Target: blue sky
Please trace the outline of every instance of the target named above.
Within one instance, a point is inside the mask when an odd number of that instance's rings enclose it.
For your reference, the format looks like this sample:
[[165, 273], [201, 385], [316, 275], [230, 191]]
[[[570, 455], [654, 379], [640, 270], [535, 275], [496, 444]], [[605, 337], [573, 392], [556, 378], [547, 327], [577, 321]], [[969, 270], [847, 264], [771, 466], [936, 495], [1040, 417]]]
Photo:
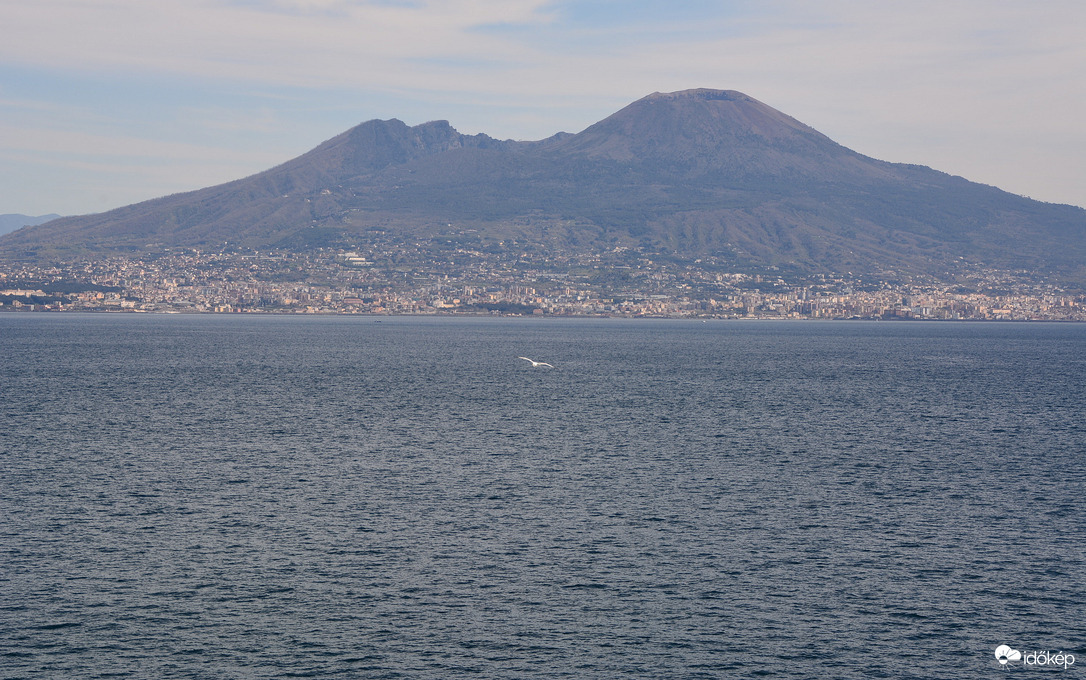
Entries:
[[1082, 0], [910, 0], [768, 0], [763, 2], [606, 0], [2, 0], [0, 12], [0, 212], [86, 214], [242, 177], [278, 164], [365, 120], [398, 118], [410, 124], [444, 118], [462, 132], [534, 140], [562, 131], [579, 131], [648, 93], [702, 87], [740, 90], [810, 125], [852, 149], [885, 160], [922, 164], [1034, 198], [1086, 206], [1086, 15]]

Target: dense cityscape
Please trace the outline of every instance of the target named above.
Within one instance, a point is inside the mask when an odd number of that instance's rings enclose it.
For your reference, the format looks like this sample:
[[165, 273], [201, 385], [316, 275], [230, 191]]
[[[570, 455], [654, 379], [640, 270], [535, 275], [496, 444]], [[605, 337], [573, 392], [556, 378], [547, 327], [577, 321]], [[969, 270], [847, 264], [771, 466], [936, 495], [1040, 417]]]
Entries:
[[1086, 321], [1086, 295], [1031, 278], [1028, 274], [961, 267], [952, 282], [889, 272], [882, 278], [799, 274], [772, 267], [742, 267], [709, 259], [683, 261], [620, 246], [606, 253], [552, 252], [530, 244], [504, 243], [493, 249], [456, 242], [429, 240], [409, 243], [374, 243], [364, 249], [325, 248], [310, 253], [180, 249], [148, 255], [86, 259], [52, 264], [0, 263], [0, 311], [22, 312], [95, 311], [185, 313], [436, 314], [803, 319], [893, 319]]

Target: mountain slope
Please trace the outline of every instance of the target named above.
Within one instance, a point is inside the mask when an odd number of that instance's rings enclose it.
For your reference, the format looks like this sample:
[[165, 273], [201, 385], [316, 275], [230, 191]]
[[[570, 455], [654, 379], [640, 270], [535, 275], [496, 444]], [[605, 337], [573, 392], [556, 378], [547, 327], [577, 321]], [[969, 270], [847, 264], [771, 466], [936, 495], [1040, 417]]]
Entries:
[[0, 214], [0, 235], [19, 229], [25, 226], [31, 226], [40, 224], [60, 217], [60, 215], [54, 214], [39, 216], [31, 216], [19, 214]]
[[886, 163], [849, 150], [800, 122], [739, 92], [691, 90], [646, 96], [576, 135], [562, 134], [537, 142], [498, 141], [485, 135], [463, 136], [443, 120], [410, 127], [397, 120], [366, 122], [275, 168], [235, 182], [137, 204], [98, 215], [62, 219], [0, 238], [0, 251], [141, 249], [160, 245], [217, 247], [226, 242], [247, 246], [304, 248], [334, 242], [347, 245], [377, 230], [424, 238], [446, 231], [450, 223], [494, 239], [514, 237], [562, 247], [601, 248], [635, 243], [686, 257], [711, 256], [771, 264], [782, 263], [813, 271], [941, 271], [958, 258], [999, 268], [1030, 269], [1081, 279], [1086, 258], [1086, 211], [1072, 206], [1044, 204], [919, 166]]

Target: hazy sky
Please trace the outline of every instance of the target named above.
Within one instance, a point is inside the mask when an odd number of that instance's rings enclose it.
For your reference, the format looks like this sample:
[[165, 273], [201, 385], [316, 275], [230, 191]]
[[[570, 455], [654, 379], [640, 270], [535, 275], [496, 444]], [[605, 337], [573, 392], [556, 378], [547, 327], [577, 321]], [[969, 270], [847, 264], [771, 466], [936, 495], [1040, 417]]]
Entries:
[[1084, 0], [763, 0], [756, 1], [528, 0], [0, 0], [0, 212], [83, 214], [235, 179], [276, 165], [365, 120], [398, 118], [411, 125], [444, 118], [461, 132], [519, 139], [541, 139], [559, 131], [577, 132], [648, 93], [702, 87], [740, 90], [806, 123], [856, 151], [885, 160], [921, 164], [1045, 201], [1086, 205], [1086, 7]]

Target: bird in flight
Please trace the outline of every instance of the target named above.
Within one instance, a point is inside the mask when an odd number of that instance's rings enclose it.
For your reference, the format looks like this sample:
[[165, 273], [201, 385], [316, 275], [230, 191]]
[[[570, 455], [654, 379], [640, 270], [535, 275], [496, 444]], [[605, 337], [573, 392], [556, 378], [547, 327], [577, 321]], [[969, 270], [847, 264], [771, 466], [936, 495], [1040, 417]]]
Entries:
[[555, 367], [549, 363], [536, 361], [526, 357], [521, 356], [517, 358], [519, 358], [527, 361], [531, 363], [533, 367], [539, 367], [543, 366], [553, 368]]

